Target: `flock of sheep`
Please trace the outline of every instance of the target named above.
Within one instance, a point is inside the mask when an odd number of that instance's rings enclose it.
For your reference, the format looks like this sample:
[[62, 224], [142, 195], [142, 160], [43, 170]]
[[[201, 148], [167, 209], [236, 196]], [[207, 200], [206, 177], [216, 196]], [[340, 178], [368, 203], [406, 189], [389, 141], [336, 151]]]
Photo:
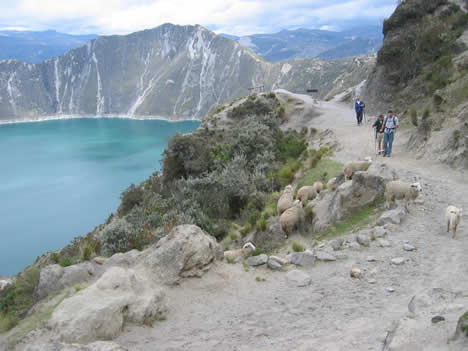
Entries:
[[[304, 224], [304, 212], [303, 207], [311, 200], [315, 199], [324, 188], [322, 182], [315, 182], [312, 186], [307, 185], [302, 187], [298, 190], [296, 200], [294, 200], [294, 189], [291, 185], [287, 185], [278, 201], [277, 208], [281, 226], [284, 232], [288, 235], [294, 231], [302, 231]], [[387, 183], [384, 196], [386, 201], [386, 207], [389, 208], [391, 203], [397, 200], [404, 200], [408, 203], [415, 200], [422, 190], [421, 184], [417, 182], [411, 184], [396, 180]], [[365, 161], [357, 161], [349, 162], [343, 167], [343, 172], [345, 180], [351, 180], [354, 173], [360, 171], [367, 171], [373, 161], [367, 157]], [[462, 209], [454, 206], [449, 206], [446, 210], [447, 232], [451, 230], [454, 238], [456, 234], [456, 230], [462, 215]], [[337, 186], [335, 177], [327, 182], [327, 188], [331, 191], [335, 191]]]
[[[320, 182], [316, 182], [312, 185], [307, 185], [300, 188], [297, 193], [296, 200], [294, 196], [295, 188], [291, 185], [286, 186], [277, 203], [277, 210], [280, 217], [280, 225], [286, 236], [296, 231], [301, 232], [304, 230], [305, 217], [303, 206], [306, 206], [308, 202], [315, 199], [325, 186]], [[415, 200], [422, 190], [421, 184], [417, 182], [411, 184], [396, 180], [387, 182], [384, 195], [386, 202], [386, 207], [389, 208], [391, 203], [397, 200], [404, 200], [408, 203]], [[462, 209], [454, 206], [448, 206], [445, 213], [447, 224], [447, 232], [452, 231], [452, 237], [455, 238], [457, 227], [462, 216]], [[364, 161], [355, 161], [345, 164], [343, 171], [345, 181], [350, 180], [355, 172], [363, 171], [367, 171], [373, 161], [369, 157]], [[226, 251], [224, 256], [243, 257], [247, 257], [256, 247], [251, 243], [246, 243], [242, 249], [236, 250]], [[337, 187], [337, 178], [333, 178], [328, 181], [327, 185], [328, 191], [336, 191]]]

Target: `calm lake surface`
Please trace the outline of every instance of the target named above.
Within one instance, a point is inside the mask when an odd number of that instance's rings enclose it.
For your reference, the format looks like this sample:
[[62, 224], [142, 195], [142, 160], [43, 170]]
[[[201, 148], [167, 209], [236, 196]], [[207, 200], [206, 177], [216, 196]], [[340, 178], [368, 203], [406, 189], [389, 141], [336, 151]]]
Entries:
[[171, 122], [156, 120], [145, 120], [81, 118], [30, 123], [0, 125], [0, 275], [12, 275], [22, 270], [44, 252], [61, 248], [68, 244], [74, 237], [85, 234], [106, 220], [110, 213], [116, 210], [120, 202], [120, 193], [132, 183], [137, 184], [160, 168], [161, 155], [167, 144], [169, 137], [178, 132], [187, 133], [199, 127], [198, 121]]

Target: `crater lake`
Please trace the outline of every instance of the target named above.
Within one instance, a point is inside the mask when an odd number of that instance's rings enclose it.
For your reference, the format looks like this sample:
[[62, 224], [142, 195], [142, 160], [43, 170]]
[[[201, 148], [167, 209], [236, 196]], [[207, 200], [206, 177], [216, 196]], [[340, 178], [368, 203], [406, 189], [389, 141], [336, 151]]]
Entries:
[[133, 183], [138, 184], [160, 168], [160, 160], [170, 137], [178, 132], [187, 133], [199, 127], [199, 121], [170, 122], [161, 120], [138, 120], [114, 118], [75, 118], [37, 122], [0, 125], [0, 276], [15, 274], [34, 262], [36, 257], [48, 251], [56, 250], [65, 246], [78, 236], [84, 235], [106, 220], [119, 206], [121, 192]]

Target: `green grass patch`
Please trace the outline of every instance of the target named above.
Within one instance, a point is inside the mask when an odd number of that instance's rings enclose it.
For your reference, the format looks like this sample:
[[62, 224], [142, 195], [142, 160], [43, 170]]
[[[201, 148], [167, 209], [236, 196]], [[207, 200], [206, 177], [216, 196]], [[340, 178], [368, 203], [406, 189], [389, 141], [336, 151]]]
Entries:
[[306, 185], [313, 185], [314, 182], [320, 181], [326, 184], [328, 181], [330, 179], [337, 176], [343, 169], [343, 164], [326, 158], [322, 158], [317, 164], [315, 168], [312, 168], [305, 172], [302, 178], [298, 179], [298, 189]]
[[297, 242], [293, 242], [292, 245], [292, 250], [295, 252], [303, 252], [305, 251], [305, 247], [301, 244]]
[[320, 233], [314, 234], [314, 238], [320, 241], [322, 240], [329, 239], [336, 237], [342, 236], [356, 230], [359, 230], [367, 226], [372, 223], [374, 223], [383, 211], [383, 209], [380, 205], [382, 201], [380, 200], [376, 202], [356, 209], [343, 221], [336, 223], [325, 231]]

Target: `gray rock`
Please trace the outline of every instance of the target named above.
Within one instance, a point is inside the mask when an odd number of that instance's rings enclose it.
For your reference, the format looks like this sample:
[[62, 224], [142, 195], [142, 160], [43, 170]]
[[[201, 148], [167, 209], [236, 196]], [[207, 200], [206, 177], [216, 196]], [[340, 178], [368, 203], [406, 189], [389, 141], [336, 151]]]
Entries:
[[384, 239], [379, 238], [378, 240], [377, 238], [377, 242], [378, 246], [382, 247], [384, 248], [389, 247], [391, 246], [390, 242]]
[[268, 262], [268, 256], [265, 254], [261, 254], [257, 256], [251, 256], [246, 259], [246, 264], [250, 266], [257, 266], [265, 264]]
[[67, 267], [62, 267], [56, 264], [47, 266], [40, 271], [39, 281], [34, 294], [35, 301], [38, 301], [50, 295], [50, 294], [81, 283], [90, 281], [101, 274], [103, 272], [98, 272], [97, 268], [90, 262], [85, 262]]
[[379, 218], [377, 222], [378, 226], [383, 226], [387, 224], [400, 224], [403, 219], [407, 214], [408, 212], [406, 206], [400, 204], [397, 208], [384, 212]]
[[366, 171], [371, 175], [381, 177], [387, 182], [398, 179], [398, 176], [395, 170], [389, 167], [389, 166], [384, 163], [372, 163], [368, 170]]
[[290, 263], [301, 266], [310, 266], [314, 265], [316, 258], [313, 251], [306, 251], [304, 252], [294, 252], [288, 255], [288, 259]]
[[405, 263], [406, 259], [403, 257], [396, 257], [391, 260], [391, 263], [394, 265], [401, 265]]
[[418, 198], [414, 200], [414, 203], [417, 205], [424, 205], [424, 200], [420, 198]]
[[330, 246], [336, 251], [341, 249], [344, 242], [344, 238], [340, 238], [342, 237], [334, 239], [330, 242]]
[[316, 250], [315, 255], [317, 259], [317, 260], [322, 261], [336, 261], [336, 257], [333, 255], [325, 251], [317, 251]]
[[346, 244], [346, 247], [354, 251], [359, 251], [361, 249], [361, 245], [355, 241], [354, 242], [350, 242]]
[[310, 276], [303, 272], [298, 270], [293, 270], [289, 272], [288, 272], [286, 276], [287, 280], [294, 285], [298, 287], [304, 287], [310, 285], [312, 281]]
[[[92, 343], [87, 345], [75, 344], [54, 343], [52, 344], [42, 344], [30, 345], [26, 346], [25, 351], [129, 351], [128, 349], [121, 346], [112, 342], [99, 341], [99, 342]], [[134, 347], [133, 350], [137, 350]]]
[[281, 269], [284, 265], [288, 264], [288, 260], [275, 256], [270, 256], [268, 259], [268, 260], [267, 264], [270, 269], [276, 270]]
[[198, 277], [202, 276], [204, 272], [208, 270], [219, 255], [220, 248], [215, 238], [207, 234], [197, 226], [193, 225], [181, 225], [176, 227], [166, 236], [161, 239], [153, 246], [141, 253], [138, 259], [153, 275], [157, 279], [167, 284], [175, 284], [180, 278], [189, 277]]
[[369, 262], [375, 262], [378, 260], [373, 256], [368, 256], [366, 260]]
[[368, 282], [370, 284], [375, 284], [378, 282], [374, 279], [368, 279], [367, 283]]
[[167, 310], [164, 300], [164, 293], [151, 280], [141, 276], [144, 272], [116, 267], [110, 267], [98, 281], [64, 301], [55, 309], [49, 322], [49, 326], [57, 339], [69, 343], [88, 343], [98, 340], [112, 340], [118, 336], [126, 323], [143, 324], [148, 324], [164, 315]]
[[95, 257], [91, 260], [95, 263], [101, 265], [105, 263], [106, 259], [105, 257]]
[[348, 258], [348, 257], [345, 253], [341, 252], [337, 252], [333, 255], [335, 256], [337, 260], [343, 260]]
[[384, 228], [380, 226], [376, 227], [374, 227], [372, 231], [372, 234], [375, 235], [376, 238], [382, 238], [386, 236], [387, 234], [387, 230]]
[[138, 258], [141, 253], [140, 251], [136, 250], [132, 250], [125, 253], [117, 253], [113, 255], [104, 261], [103, 265], [104, 265], [106, 269], [110, 267], [115, 267], [115, 266], [119, 267], [126, 268], [132, 267], [136, 263]]
[[392, 287], [387, 287], [386, 290], [387, 292], [391, 293], [395, 292], [395, 289]]
[[359, 234], [358, 236], [357, 234], [356, 240], [359, 244], [363, 246], [368, 247], [370, 246], [370, 239], [368, 235], [366, 234]]
[[403, 249], [406, 251], [415, 251], [416, 249], [416, 247], [408, 243], [406, 243], [403, 245]]

